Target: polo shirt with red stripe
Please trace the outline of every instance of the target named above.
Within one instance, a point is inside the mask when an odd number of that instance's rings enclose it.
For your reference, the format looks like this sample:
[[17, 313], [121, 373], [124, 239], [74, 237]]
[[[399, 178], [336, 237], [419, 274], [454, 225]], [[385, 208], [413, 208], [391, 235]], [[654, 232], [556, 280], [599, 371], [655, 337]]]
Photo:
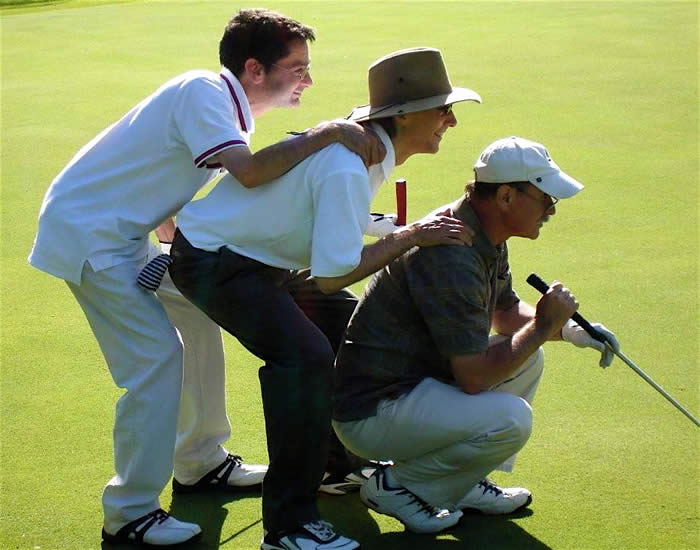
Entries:
[[51, 183], [41, 207], [38, 231], [29, 261], [34, 267], [78, 284], [85, 261], [96, 271], [146, 256], [148, 233], [177, 212], [192, 199], [199, 189], [219, 173], [219, 165], [209, 162], [212, 156], [230, 147], [248, 147], [254, 128], [252, 113], [241, 84], [229, 70], [223, 68], [220, 74], [201, 70], [187, 72], [169, 81], [134, 107], [115, 123], [104, 130], [80, 150]]

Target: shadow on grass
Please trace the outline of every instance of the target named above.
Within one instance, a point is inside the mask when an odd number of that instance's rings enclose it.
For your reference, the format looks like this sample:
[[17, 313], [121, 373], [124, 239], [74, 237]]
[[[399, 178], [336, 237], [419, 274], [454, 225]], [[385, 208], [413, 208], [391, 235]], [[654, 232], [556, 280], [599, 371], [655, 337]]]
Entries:
[[[261, 493], [259, 489], [241, 490], [234, 492], [213, 491], [201, 493], [182, 495], [173, 492], [169, 513], [180, 520], [198, 524], [202, 530], [202, 535], [190, 543], [178, 545], [178, 550], [206, 550], [215, 549], [227, 543], [231, 543], [231, 548], [236, 548], [235, 537], [255, 527], [262, 533], [261, 519], [253, 520], [247, 525], [225, 539], [221, 540], [222, 528], [227, 518], [228, 512], [225, 506], [230, 503], [252, 498], [259, 500]], [[102, 541], [102, 550], [134, 550], [134, 544], [117, 544], [109, 543]]]
[[515, 520], [526, 518], [535, 513], [530, 509], [525, 509], [505, 517], [501, 516], [488, 516], [476, 513], [466, 513], [457, 526], [439, 535], [423, 535], [407, 532], [400, 523], [396, 520], [396, 531], [382, 533], [374, 518], [355, 494], [344, 497], [323, 498], [318, 501], [323, 517], [333, 523], [337, 531], [361, 542], [362, 550], [449, 550], [461, 548], [492, 550], [553, 550], [549, 546], [543, 543], [523, 529]]
[[67, 2], [69, 0], [0, 0], [0, 7], [5, 8], [19, 8], [34, 7], [53, 6], [57, 6]]
[[[421, 535], [407, 532], [397, 520], [387, 520], [394, 523], [396, 531], [382, 532], [375, 519], [356, 494], [339, 497], [320, 496], [318, 503], [322, 517], [333, 524], [337, 532], [359, 541], [363, 550], [454, 550], [467, 547], [471, 550], [553, 550], [531, 535], [514, 520], [526, 518], [535, 513], [530, 509], [525, 509], [508, 516], [488, 516], [475, 513], [466, 513], [457, 526], [439, 535]], [[169, 512], [182, 520], [199, 524], [202, 529], [202, 535], [191, 543], [177, 546], [182, 550], [213, 550], [221, 547], [240, 548], [236, 543], [236, 537], [252, 529], [262, 532], [261, 518], [251, 518], [250, 522], [222, 541], [222, 528], [227, 519], [228, 511], [225, 506], [230, 503], [249, 498], [260, 498], [260, 491], [248, 491], [232, 493], [215, 492], [187, 495], [174, 494]], [[134, 546], [129, 544], [113, 544], [102, 542], [102, 550], [133, 550]]]

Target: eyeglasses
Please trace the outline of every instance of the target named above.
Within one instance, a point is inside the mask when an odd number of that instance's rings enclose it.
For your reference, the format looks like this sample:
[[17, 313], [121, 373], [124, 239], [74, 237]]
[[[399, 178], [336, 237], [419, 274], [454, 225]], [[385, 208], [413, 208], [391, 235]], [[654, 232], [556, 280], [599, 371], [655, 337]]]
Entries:
[[516, 185], [512, 185], [512, 187], [529, 198], [535, 201], [540, 203], [545, 209], [547, 211], [554, 207], [559, 201], [559, 199], [545, 193], [543, 197], [536, 197], [528, 193], [522, 188]]
[[450, 105], [446, 105], [438, 107], [437, 108], [441, 113], [444, 117], [445, 116], [449, 115], [452, 111], [452, 104], [448, 104]]
[[274, 63], [270, 64], [275, 67], [291, 73], [299, 80], [303, 80], [310, 74], [311, 64], [304, 67], [300, 67], [295, 69], [288, 68]]

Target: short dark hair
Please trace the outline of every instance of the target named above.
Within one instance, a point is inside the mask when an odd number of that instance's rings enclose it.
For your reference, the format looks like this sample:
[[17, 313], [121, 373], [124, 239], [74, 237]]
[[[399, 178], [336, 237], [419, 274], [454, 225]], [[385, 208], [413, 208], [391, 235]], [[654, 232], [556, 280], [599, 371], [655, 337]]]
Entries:
[[528, 182], [511, 182], [499, 183], [479, 182], [475, 180], [467, 184], [465, 189], [469, 197], [473, 197], [484, 200], [495, 197], [497, 190], [503, 185], [508, 185], [516, 188], [522, 191], [527, 187]]
[[379, 124], [385, 130], [391, 140], [397, 135], [396, 125], [393, 117], [384, 117], [382, 118], [374, 119], [370, 120]]
[[246, 9], [238, 12], [227, 24], [219, 45], [219, 53], [220, 63], [238, 77], [242, 74], [245, 62], [248, 58], [254, 58], [264, 66], [266, 71], [270, 69], [273, 63], [289, 54], [289, 43], [296, 40], [315, 41], [315, 35], [313, 29], [280, 13], [264, 9]]

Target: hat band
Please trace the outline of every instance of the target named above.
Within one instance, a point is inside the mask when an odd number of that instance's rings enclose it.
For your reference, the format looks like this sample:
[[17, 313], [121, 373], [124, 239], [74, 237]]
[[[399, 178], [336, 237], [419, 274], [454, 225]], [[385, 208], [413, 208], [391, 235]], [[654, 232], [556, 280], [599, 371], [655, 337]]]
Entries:
[[[370, 106], [370, 110], [367, 116], [373, 116], [384, 111], [386, 111], [395, 107], [399, 105], [403, 105], [407, 102], [401, 102], [399, 103], [395, 103], [383, 106], [373, 111], [371, 105]], [[348, 116], [347, 118], [348, 118], [353, 115], [352, 111]]]

